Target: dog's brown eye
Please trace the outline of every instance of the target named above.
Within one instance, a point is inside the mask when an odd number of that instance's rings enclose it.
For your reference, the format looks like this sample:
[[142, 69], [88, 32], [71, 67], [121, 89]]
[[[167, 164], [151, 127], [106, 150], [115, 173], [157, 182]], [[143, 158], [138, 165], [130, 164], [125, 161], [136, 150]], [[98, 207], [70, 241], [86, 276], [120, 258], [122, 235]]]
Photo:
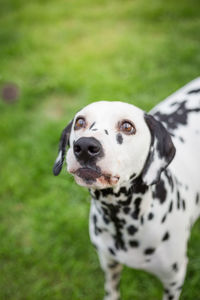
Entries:
[[77, 130], [82, 129], [80, 128], [85, 128], [86, 126], [86, 122], [84, 118], [83, 117], [79, 117], [79, 119], [78, 117], [75, 123], [74, 129]]
[[121, 123], [119, 129], [124, 133], [129, 135], [137, 133], [136, 132], [136, 131], [135, 127], [133, 123], [129, 121], [124, 121], [122, 122]]

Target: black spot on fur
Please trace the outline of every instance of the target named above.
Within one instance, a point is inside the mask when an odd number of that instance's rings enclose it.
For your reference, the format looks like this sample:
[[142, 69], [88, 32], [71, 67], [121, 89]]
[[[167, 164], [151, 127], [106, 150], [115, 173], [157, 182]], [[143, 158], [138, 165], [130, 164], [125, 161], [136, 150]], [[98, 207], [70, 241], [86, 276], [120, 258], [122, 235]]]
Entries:
[[155, 248], [147, 248], [146, 250], [145, 248], [144, 254], [147, 255], [151, 255], [155, 252]]
[[133, 179], [131, 189], [132, 193], [137, 194], [145, 194], [148, 189], [148, 187], [143, 181], [141, 176], [140, 176], [135, 179]]
[[129, 225], [131, 226], [127, 227], [127, 230], [130, 235], [134, 235], [138, 230], [134, 225]]
[[145, 224], [144, 223], [144, 217], [142, 215], [140, 219], [141, 225]]
[[163, 241], [167, 241], [168, 240], [170, 236], [169, 232], [166, 232], [163, 237], [162, 240]]
[[178, 265], [179, 264], [175, 263], [172, 265], [172, 269], [176, 272], [178, 272]]
[[178, 190], [177, 193], [177, 209], [180, 209], [180, 194]]
[[118, 144], [122, 144], [123, 142], [123, 137], [121, 133], [119, 133], [116, 135], [116, 139]]
[[130, 207], [127, 206], [123, 208], [124, 213], [127, 214], [130, 212]]
[[112, 188], [105, 188], [107, 189], [102, 189], [101, 192], [103, 197], [107, 197], [109, 195], [113, 195], [114, 193]]
[[163, 204], [165, 202], [167, 193], [165, 187], [164, 181], [162, 180], [161, 180], [155, 185], [155, 189], [153, 193], [153, 197], [159, 199], [160, 203]]
[[95, 124], [97, 122], [93, 122], [89, 128], [91, 130]]
[[135, 247], [139, 247], [139, 242], [136, 240], [130, 240], [129, 243], [130, 246], [134, 248]]
[[131, 187], [128, 191], [126, 188], [127, 187], [121, 187], [118, 193], [114, 193], [114, 192], [112, 188], [109, 188], [101, 189], [100, 192], [101, 193], [103, 197], [108, 197], [106, 196], [112, 195], [116, 197], [118, 197], [122, 194], [126, 195], [124, 196], [128, 196], [132, 195], [132, 189]]
[[168, 210], [170, 214], [172, 212], [173, 208], [173, 203], [172, 200], [169, 206], [169, 210]]
[[186, 208], [185, 200], [182, 200], [182, 205], [184, 211]]
[[200, 108], [198, 108], [188, 109], [186, 106], [187, 101], [186, 100], [180, 103], [177, 102], [176, 104], [175, 111], [168, 114], [161, 113], [160, 111], [155, 113], [155, 116], [161, 121], [165, 123], [169, 131], [172, 129], [172, 130], [177, 129], [179, 125], [187, 125], [189, 112], [190, 113], [199, 112], [200, 110]]
[[97, 216], [95, 215], [93, 215], [94, 230], [95, 234], [95, 235], [99, 235], [102, 231], [99, 227], [98, 229], [97, 222]]
[[148, 216], [148, 220], [152, 220], [154, 217], [154, 215], [151, 211]]
[[168, 298], [168, 300], [173, 300], [174, 298], [174, 296], [173, 295], [169, 295]]
[[134, 202], [135, 206], [135, 209], [131, 215], [133, 219], [138, 219], [138, 218], [140, 211], [140, 205], [142, 200], [139, 196], [138, 198], [136, 198]]
[[169, 286], [174, 286], [178, 283], [175, 282], [173, 282], [169, 284], [171, 285]]
[[95, 190], [94, 195], [95, 193], [95, 198], [98, 200], [100, 196], [100, 194], [99, 190]]
[[122, 194], [126, 195], [127, 197], [129, 195], [129, 191], [126, 190], [126, 187], [121, 187], [119, 191], [119, 192], [114, 194], [116, 198], [117, 197], [118, 197]]
[[165, 214], [162, 219], [161, 222], [162, 223], [164, 223], [166, 221], [167, 215], [168, 214]]
[[108, 248], [109, 252], [113, 255], [115, 255], [115, 252], [112, 248]]
[[196, 199], [196, 204], [200, 203], [199, 202], [199, 194], [197, 192]]
[[120, 249], [126, 251], [128, 250], [126, 248], [125, 245], [123, 238], [121, 234], [119, 236], [117, 231], [117, 235], [115, 235], [113, 236], [115, 240], [115, 245], [116, 249]]
[[188, 94], [192, 94], [199, 93], [200, 91], [200, 89], [195, 89], [190, 91], [189, 90]]
[[107, 135], [109, 135], [108, 131], [106, 129], [104, 130]]
[[136, 174], [137, 173], [133, 173], [130, 177], [130, 179], [131, 179], [135, 178]]
[[93, 215], [93, 222], [96, 223], [97, 223], [97, 216], [95, 215]]

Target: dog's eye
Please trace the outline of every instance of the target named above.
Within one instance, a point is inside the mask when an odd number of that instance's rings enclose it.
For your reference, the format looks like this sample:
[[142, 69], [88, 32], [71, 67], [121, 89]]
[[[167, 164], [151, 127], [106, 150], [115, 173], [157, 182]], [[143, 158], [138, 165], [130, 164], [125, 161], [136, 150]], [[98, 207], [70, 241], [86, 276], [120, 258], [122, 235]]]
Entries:
[[134, 134], [136, 133], [136, 129], [133, 123], [129, 121], [123, 120], [125, 121], [122, 121], [119, 127], [120, 131], [122, 131], [124, 133], [129, 135]]
[[82, 117], [78, 117], [75, 123], [74, 129], [77, 130], [82, 129], [80, 128], [85, 128], [86, 126], [86, 122], [84, 118]]

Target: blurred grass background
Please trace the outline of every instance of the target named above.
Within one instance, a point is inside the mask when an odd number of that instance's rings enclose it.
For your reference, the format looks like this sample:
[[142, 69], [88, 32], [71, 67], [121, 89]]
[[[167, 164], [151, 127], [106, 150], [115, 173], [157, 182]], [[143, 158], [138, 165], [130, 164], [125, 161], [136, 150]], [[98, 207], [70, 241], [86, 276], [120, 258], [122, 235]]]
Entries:
[[[127, 101], [147, 110], [181, 86], [199, 75], [200, 67], [200, 2], [196, 0], [169, 1], [155, 0], [150, 1], [140, 0], [33, 0], [0, 0], [0, 87], [1, 91], [0, 108], [0, 271], [0, 299], [25, 300], [47, 299], [100, 300], [103, 296], [103, 276], [100, 270], [96, 254], [89, 241], [88, 226], [89, 196], [87, 190], [76, 186], [72, 178], [63, 171], [59, 177], [53, 177], [52, 168], [57, 152], [58, 139], [61, 131], [76, 111], [90, 102], [102, 99]], [[156, 300], [161, 299], [162, 289], [158, 280], [146, 273], [125, 268], [122, 280], [123, 299]], [[200, 221], [193, 230], [189, 246], [190, 262], [181, 300], [199, 300], [200, 264]], [[9, 94], [14, 91], [14, 96], [5, 95], [6, 86]]]

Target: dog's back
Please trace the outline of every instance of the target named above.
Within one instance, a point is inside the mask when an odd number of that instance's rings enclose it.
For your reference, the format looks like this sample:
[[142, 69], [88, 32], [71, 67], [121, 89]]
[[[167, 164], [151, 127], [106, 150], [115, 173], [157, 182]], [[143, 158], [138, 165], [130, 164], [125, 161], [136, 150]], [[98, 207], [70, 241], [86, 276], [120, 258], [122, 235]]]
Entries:
[[192, 188], [195, 195], [189, 200], [194, 202], [191, 206], [194, 221], [200, 215], [200, 208], [197, 210], [196, 202], [200, 201], [198, 194], [200, 190], [199, 177], [199, 170], [200, 148], [200, 76], [167, 98], [156, 106], [151, 112], [157, 120], [161, 121], [171, 135], [174, 144], [176, 148], [176, 155], [169, 168], [187, 188]]

